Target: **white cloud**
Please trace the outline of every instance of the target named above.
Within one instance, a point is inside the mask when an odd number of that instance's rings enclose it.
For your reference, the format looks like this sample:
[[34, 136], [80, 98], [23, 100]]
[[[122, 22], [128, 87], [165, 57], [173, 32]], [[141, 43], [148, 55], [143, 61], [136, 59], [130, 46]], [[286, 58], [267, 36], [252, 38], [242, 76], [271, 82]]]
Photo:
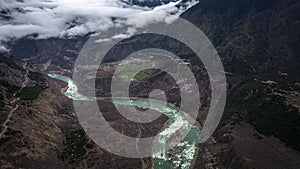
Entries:
[[[147, 15], [147, 12], [161, 12], [177, 14], [178, 15], [182, 13], [186, 8], [178, 8], [174, 6], [177, 5], [183, 0], [178, 0], [175, 2], [171, 2], [163, 4], [152, 8], [133, 5], [129, 5], [130, 0], [39, 0], [41, 1], [33, 0], [25, 0], [21, 1], [13, 0], [0, 0], [0, 10], [8, 12], [6, 14], [2, 14], [11, 18], [9, 19], [2, 19], [0, 14], [0, 46], [11, 39], [18, 38], [33, 34], [38, 34], [37, 38], [62, 37], [67, 37], [86, 34], [92, 32], [105, 29], [112, 24], [112, 18], [125, 17], [123, 16], [144, 12], [147, 17], [145, 18], [132, 18], [127, 21], [134, 23], [138, 26], [142, 26], [148, 22], [152, 22], [158, 20], [165, 19], [167, 18], [156, 18], [150, 15]], [[189, 0], [192, 1], [187, 3], [191, 6], [195, 4], [197, 0]], [[128, 31], [128, 35], [122, 35], [127, 36], [133, 33]], [[2, 46], [1, 49], [7, 49]]]
[[6, 47], [2, 46], [0, 46], [0, 53], [5, 53], [9, 51]]

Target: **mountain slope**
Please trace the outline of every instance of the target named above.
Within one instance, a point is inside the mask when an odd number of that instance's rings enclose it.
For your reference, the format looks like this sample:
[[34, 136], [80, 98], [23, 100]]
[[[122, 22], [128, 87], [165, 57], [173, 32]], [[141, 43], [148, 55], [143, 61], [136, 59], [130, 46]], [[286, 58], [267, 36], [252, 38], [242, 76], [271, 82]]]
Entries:
[[248, 0], [244, 1], [234, 0], [223, 1], [219, 0], [204, 0], [184, 13], [183, 17], [195, 24], [210, 38], [218, 51], [226, 71], [232, 73], [227, 78], [229, 91], [223, 121], [211, 141], [203, 145], [202, 157], [200, 166], [226, 168], [299, 168], [300, 130], [299, 102], [300, 98], [299, 89], [300, 60], [299, 56], [300, 38], [299, 34], [300, 6], [299, 1], [291, 0], [262, 0], [258, 1]]
[[0, 70], [1, 76], [0, 80], [1, 102], [1, 114], [0, 119], [1, 123], [0, 144], [1, 168], [45, 168], [45, 166], [52, 168], [62, 167], [65, 168], [66, 164], [57, 158], [56, 152], [62, 149], [62, 143], [64, 136], [63, 128], [65, 128], [69, 120], [60, 113], [64, 109], [63, 106], [68, 101], [61, 95], [60, 90], [61, 84], [57, 84], [52, 81], [43, 74], [38, 72], [36, 69], [23, 62], [16, 61], [10, 57], [2, 55], [0, 55]]

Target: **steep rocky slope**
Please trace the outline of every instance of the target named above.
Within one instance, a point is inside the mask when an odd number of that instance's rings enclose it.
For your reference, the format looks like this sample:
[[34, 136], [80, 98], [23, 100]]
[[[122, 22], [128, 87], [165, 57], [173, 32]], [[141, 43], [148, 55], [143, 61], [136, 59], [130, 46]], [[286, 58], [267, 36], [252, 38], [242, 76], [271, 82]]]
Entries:
[[208, 168], [299, 168], [299, 143], [300, 139], [299, 130], [300, 123], [299, 106], [299, 44], [300, 39], [299, 32], [299, 14], [300, 5], [299, 1], [289, 0], [268, 0], [256, 1], [248, 0], [244, 1], [234, 0], [223, 1], [219, 0], [202, 0], [195, 6], [183, 14], [183, 17], [194, 23], [210, 38], [217, 49], [222, 60], [226, 71], [232, 73], [227, 76], [229, 93], [222, 123], [210, 141], [203, 145], [201, 154], [202, 158], [199, 162], [199, 166], [203, 165]]
[[[151, 168], [152, 162], [150, 158], [142, 159], [130, 159], [123, 157], [119, 157], [108, 152], [95, 145], [86, 135], [79, 124], [75, 116], [71, 100], [67, 99], [63, 94], [67, 84], [51, 79], [45, 73], [40, 71], [35, 67], [31, 66], [25, 62], [18, 61], [8, 56], [0, 55], [0, 71], [1, 75], [0, 80], [0, 108], [1, 112], [0, 117], [0, 168], [6, 169], [13, 168], [46, 168], [133, 168]], [[136, 136], [140, 131], [139, 127], [135, 124], [128, 126], [126, 120], [112, 109], [112, 105], [106, 103], [102, 110], [107, 118], [112, 124], [117, 129], [121, 132], [125, 132], [130, 135]], [[166, 119], [165, 117], [156, 123], [160, 129]], [[147, 126], [153, 129], [153, 124]]]
[[63, 146], [64, 133], [67, 126], [71, 126], [70, 122], [67, 117], [63, 115], [64, 109], [64, 105], [67, 101], [60, 92], [61, 84], [55, 83], [34, 68], [24, 62], [15, 61], [10, 57], [1, 55], [0, 71], [1, 73], [0, 83], [1, 97], [1, 116], [0, 153], [1, 159], [0, 164], [1, 168], [49, 168], [66, 167], [65, 163], [58, 159], [56, 154]]

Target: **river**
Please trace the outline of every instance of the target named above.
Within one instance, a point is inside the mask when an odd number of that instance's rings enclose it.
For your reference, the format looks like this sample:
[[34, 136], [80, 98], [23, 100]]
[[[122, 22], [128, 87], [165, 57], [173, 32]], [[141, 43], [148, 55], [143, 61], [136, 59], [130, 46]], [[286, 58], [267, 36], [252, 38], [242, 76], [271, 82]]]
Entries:
[[[123, 99], [117, 98], [119, 99], [105, 99], [112, 102], [115, 104], [126, 105], [131, 106], [144, 107], [157, 110], [166, 115], [167, 115], [171, 122], [166, 125], [165, 128], [160, 131], [155, 140], [152, 148], [153, 168], [157, 169], [185, 168], [183, 169], [191, 168], [192, 164], [197, 152], [200, 131], [199, 127], [195, 125], [190, 123], [185, 114], [185, 113], [178, 109], [173, 106], [164, 104], [157, 101], [151, 101], [142, 99], [136, 100]], [[57, 79], [68, 83], [68, 88], [64, 94], [67, 97], [74, 100], [89, 101], [94, 101], [101, 98], [97, 98], [88, 97], [78, 93], [78, 89], [76, 85], [72, 79], [66, 76], [55, 74], [48, 74], [49, 77]], [[169, 143], [170, 139], [174, 133], [180, 132], [186, 134], [183, 140], [177, 143]], [[173, 148], [169, 149], [171, 145]]]

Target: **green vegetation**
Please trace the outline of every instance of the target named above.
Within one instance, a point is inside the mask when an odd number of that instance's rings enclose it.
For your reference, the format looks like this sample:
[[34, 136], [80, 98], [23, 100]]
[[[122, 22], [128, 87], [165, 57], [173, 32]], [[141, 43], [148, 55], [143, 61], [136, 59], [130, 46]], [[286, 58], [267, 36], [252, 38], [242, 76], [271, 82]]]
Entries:
[[153, 71], [153, 69], [147, 69], [145, 70], [144, 70], [135, 75], [133, 79], [137, 81], [137, 82], [141, 82], [142, 79], [150, 75]]
[[6, 88], [8, 92], [8, 94], [13, 94], [17, 92], [20, 88], [14, 85], [9, 84], [7, 81], [1, 80], [0, 81], [0, 85]]
[[4, 105], [4, 96], [0, 94], [0, 109], [4, 107], [5, 103]]
[[6, 143], [9, 139], [9, 137], [2, 137], [0, 140], [0, 146], [2, 146], [2, 144]]
[[241, 117], [237, 120], [245, 120], [254, 126], [261, 133], [268, 136], [273, 135], [278, 138], [284, 142], [289, 146], [299, 151], [300, 149], [300, 117], [297, 109], [291, 106], [286, 104], [284, 98], [270, 94], [271, 95], [266, 94], [266, 90], [270, 90], [267, 86], [258, 81], [249, 79], [242, 77], [228, 77], [229, 86], [230, 90], [227, 100], [223, 116], [223, 120], [230, 118], [234, 114], [235, 114]]
[[44, 89], [43, 86], [39, 85], [35, 85], [37, 86], [26, 87], [22, 89], [18, 95], [19, 95], [21, 99], [32, 100], [37, 99], [39, 95], [42, 91]]
[[20, 133], [22, 132], [14, 130], [10, 128], [8, 128], [6, 132], [5, 131], [4, 135], [0, 140], [0, 146], [5, 143], [12, 137], [19, 135], [17, 134], [22, 134]]
[[45, 77], [44, 79], [43, 74], [36, 72], [29, 72], [28, 77], [32, 80], [36, 81], [37, 82], [44, 82], [45, 81]]
[[88, 140], [84, 131], [85, 130], [79, 129], [81, 130], [77, 130], [73, 131], [66, 136], [66, 142], [64, 143], [65, 147], [62, 153], [58, 155], [58, 159], [59, 158], [64, 161], [68, 161], [70, 163], [75, 163], [84, 158], [84, 157], [86, 153], [86, 149], [92, 149], [94, 146], [94, 144], [88, 142]]
[[[241, 113], [247, 111], [248, 108], [247, 101], [248, 94], [254, 91], [258, 92], [263, 90], [264, 86], [261, 82], [249, 79], [249, 78], [233, 76], [228, 76], [227, 79], [228, 83], [233, 89], [230, 90], [226, 102], [225, 111], [224, 109], [223, 118], [224, 120], [230, 118], [232, 115]], [[234, 85], [236, 85], [236, 87], [232, 87]]]
[[103, 77], [105, 76], [101, 77], [96, 77], [95, 79], [91, 79], [91, 80], [95, 80], [96, 85], [97, 84], [101, 84], [105, 82], [111, 82], [112, 78], [113, 77], [107, 76]]
[[293, 107], [286, 104], [282, 97], [274, 96], [270, 99], [258, 98], [250, 100], [249, 109], [247, 115], [247, 121], [256, 127], [259, 132], [268, 136], [273, 135], [278, 138], [284, 142], [289, 146], [299, 151], [300, 149], [300, 117], [297, 109]]
[[[119, 72], [122, 72], [121, 76], [119, 78], [123, 79], [125, 81], [129, 81], [131, 80], [130, 77], [133, 77], [134, 80], [138, 82], [139, 82], [144, 78], [149, 75], [153, 72], [153, 69], [147, 69], [143, 70], [144, 69], [142, 68], [149, 67], [149, 63], [142, 63], [138, 64], [131, 64], [119, 66], [118, 69]], [[134, 75], [136, 74], [134, 72], [138, 70], [142, 70], [138, 74]]]

